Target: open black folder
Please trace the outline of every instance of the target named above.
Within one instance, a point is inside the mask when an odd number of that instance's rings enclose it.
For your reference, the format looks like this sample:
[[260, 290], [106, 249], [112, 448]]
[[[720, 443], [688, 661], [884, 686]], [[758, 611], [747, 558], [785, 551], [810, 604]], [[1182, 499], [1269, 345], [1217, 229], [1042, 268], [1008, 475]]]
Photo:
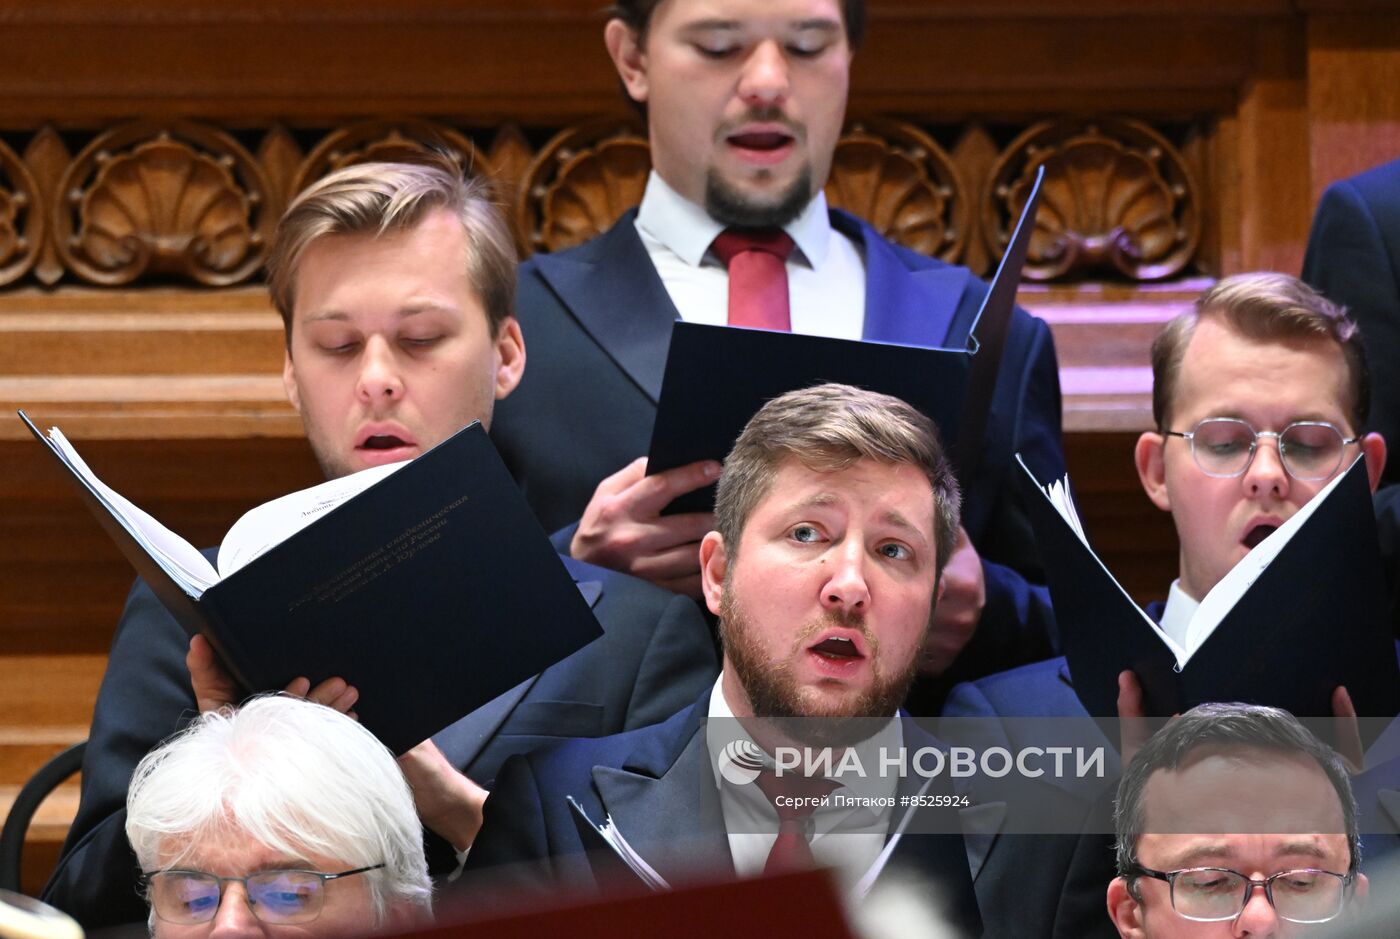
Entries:
[[1192, 622], [1185, 646], [1173, 643], [1129, 597], [1067, 516], [1076, 517], [1064, 484], [1043, 488], [1023, 464], [1022, 481], [1076, 694], [1092, 716], [1116, 716], [1117, 675], [1126, 668], [1135, 672], [1143, 688], [1146, 713], [1165, 717], [1204, 702], [1240, 701], [1275, 706], [1305, 717], [1330, 716], [1333, 689], [1345, 685], [1361, 717], [1390, 717], [1400, 712], [1400, 669], [1387, 619], [1383, 574], [1364, 459], [1360, 459], [1246, 556], [1204, 599]]
[[[1016, 293], [1035, 221], [1043, 173], [1041, 169], [991, 284], [975, 316], [952, 323], [944, 346], [936, 348], [681, 322], [674, 323], [649, 452], [648, 475], [706, 459], [722, 461], [748, 421], [766, 402], [789, 391], [831, 381], [899, 397], [932, 419], [954, 454], [959, 478], [966, 487], [975, 473], [975, 456], [980, 450], [1005, 332], [1015, 305]], [[716, 491], [712, 485], [674, 499], [662, 514], [712, 510]], [[959, 431], [965, 430], [975, 439], [961, 440]], [[974, 368], [974, 355], [983, 360]]]
[[75, 453], [39, 431], [21, 412], [21, 417], [65, 469], [98, 522], [187, 633], [206, 635], [233, 676], [250, 692], [278, 690], [302, 674], [313, 682], [339, 675], [360, 689], [357, 716], [387, 746], [399, 754], [599, 636], [601, 628], [477, 422], [359, 492], [202, 590], [143, 544], [144, 535], [131, 529], [129, 504], [114, 512], [111, 490], [72, 464]]
[[[953, 438], [960, 418], [968, 369], [968, 354], [962, 350], [937, 349], [679, 322], [674, 326], [648, 461], [649, 474], [704, 459], [723, 460], [746, 424], [766, 402], [789, 391], [825, 382], [839, 382], [898, 397], [933, 419], [945, 441]], [[716, 490], [712, 486], [677, 497], [666, 509], [666, 513], [712, 510]]]

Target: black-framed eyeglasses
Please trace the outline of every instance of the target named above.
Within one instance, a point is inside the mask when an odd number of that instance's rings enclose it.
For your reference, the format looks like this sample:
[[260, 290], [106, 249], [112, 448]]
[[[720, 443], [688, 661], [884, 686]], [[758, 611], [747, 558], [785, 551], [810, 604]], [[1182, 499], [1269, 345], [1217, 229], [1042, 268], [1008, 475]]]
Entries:
[[1324, 480], [1333, 476], [1341, 465], [1345, 447], [1361, 440], [1359, 436], [1347, 438], [1335, 424], [1321, 421], [1299, 421], [1291, 423], [1279, 432], [1257, 431], [1244, 420], [1218, 417], [1201, 420], [1192, 431], [1163, 431], [1163, 436], [1184, 438], [1190, 443], [1193, 459], [1200, 470], [1208, 476], [1219, 478], [1237, 477], [1245, 473], [1255, 456], [1260, 438], [1275, 438], [1284, 470], [1295, 479], [1302, 481]]
[[1262, 888], [1268, 901], [1280, 918], [1294, 923], [1309, 924], [1327, 922], [1340, 914], [1355, 877], [1354, 873], [1343, 874], [1312, 868], [1280, 871], [1262, 880], [1254, 880], [1235, 870], [1211, 867], [1190, 868], [1164, 872], [1134, 865], [1132, 874], [1166, 881], [1169, 886], [1172, 907], [1178, 915], [1193, 921], [1210, 922], [1233, 920], [1243, 912], [1255, 888]]
[[225, 884], [235, 882], [244, 884], [247, 905], [256, 918], [267, 924], [297, 924], [312, 921], [320, 915], [324, 904], [326, 882], [386, 867], [383, 863], [337, 873], [330, 873], [297, 869], [260, 871], [241, 877], [223, 877], [203, 871], [173, 869], [142, 873], [149, 886], [148, 897], [156, 916], [166, 922], [182, 925], [205, 923], [212, 920], [220, 907]]

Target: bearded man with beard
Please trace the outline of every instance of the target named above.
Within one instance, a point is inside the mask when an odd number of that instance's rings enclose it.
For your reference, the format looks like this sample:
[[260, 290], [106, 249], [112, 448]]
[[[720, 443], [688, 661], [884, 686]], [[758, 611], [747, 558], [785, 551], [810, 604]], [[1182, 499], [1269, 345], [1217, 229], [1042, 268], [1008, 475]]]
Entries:
[[[608, 231], [572, 249], [534, 254], [519, 269], [516, 313], [533, 363], [512, 395], [498, 406], [491, 436], [561, 553], [698, 598], [702, 592], [697, 542], [715, 525], [710, 513], [662, 513], [674, 497], [712, 484], [719, 465], [710, 459], [648, 475], [645, 455], [656, 415], [670, 335], [676, 321], [782, 329], [801, 334], [938, 347], [962, 344], [960, 328], [979, 309], [988, 287], [970, 271], [890, 242], [867, 221], [828, 205], [826, 195], [846, 115], [851, 65], [865, 35], [866, 0], [614, 0], [603, 29], [604, 45], [628, 99], [644, 112], [651, 167], [638, 208], [623, 213]], [[950, 684], [1053, 656], [1057, 637], [1038, 555], [1016, 489], [1018, 452], [1042, 480], [1064, 475], [1060, 391], [1053, 340], [1047, 323], [1018, 308], [1010, 319], [987, 429], [964, 502], [956, 548], [941, 557], [946, 585], [914, 685], [916, 708], [933, 715]]]
[[[599, 825], [606, 819], [667, 884], [766, 873], [814, 864], [834, 867], [852, 883], [898, 868], [926, 880], [943, 916], [962, 934], [981, 933], [966, 849], [955, 822], [941, 833], [901, 836], [881, 864], [891, 832], [900, 830], [905, 812], [897, 803], [927, 780], [872, 771], [862, 778], [813, 779], [773, 764], [781, 748], [832, 748], [834, 762], [869, 749], [864, 766], [879, 769], [877, 752], [937, 744], [896, 714], [916, 671], [938, 596], [941, 572], [958, 535], [958, 488], [931, 421], [900, 400], [832, 383], [786, 394], [768, 403], [747, 425], [725, 462], [716, 505], [716, 530], [704, 536], [699, 553], [706, 603], [719, 617], [724, 656], [721, 678], [697, 703], [659, 725], [612, 737], [573, 741], [506, 764], [486, 805], [483, 826], [468, 861], [468, 883], [504, 874], [513, 884], [604, 886], [618, 859], [592, 851], [569, 804], [572, 798]], [[810, 809], [799, 817], [786, 810], [805, 793]], [[930, 791], [948, 791], [946, 779], [934, 779]], [[776, 776], [798, 787], [782, 790]]]

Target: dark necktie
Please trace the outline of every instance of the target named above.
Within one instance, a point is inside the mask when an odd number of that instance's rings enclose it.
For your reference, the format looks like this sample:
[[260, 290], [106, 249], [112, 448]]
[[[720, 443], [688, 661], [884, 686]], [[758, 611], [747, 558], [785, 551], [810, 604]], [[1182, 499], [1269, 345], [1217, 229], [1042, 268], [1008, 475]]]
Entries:
[[840, 783], [821, 777], [806, 777], [790, 772], [780, 776], [770, 770], [764, 770], [754, 781], [776, 810], [779, 821], [777, 834], [762, 872], [768, 874], [810, 869], [816, 865], [810, 843], [812, 816], [819, 800], [841, 787]]
[[712, 243], [713, 250], [728, 270], [728, 323], [732, 325], [782, 331], [791, 331], [786, 260], [794, 248], [793, 240], [781, 230], [747, 230], [725, 229]]

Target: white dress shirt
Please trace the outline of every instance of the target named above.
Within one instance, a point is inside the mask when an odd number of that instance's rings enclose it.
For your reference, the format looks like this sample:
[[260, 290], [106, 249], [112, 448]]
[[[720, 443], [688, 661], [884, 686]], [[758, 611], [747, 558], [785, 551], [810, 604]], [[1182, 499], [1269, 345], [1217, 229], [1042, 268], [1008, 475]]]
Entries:
[[[724, 227], [708, 215], [705, 210], [679, 195], [653, 171], [649, 178], [635, 222], [636, 229], [680, 317], [687, 322], [724, 325], [728, 320], [728, 272], [709, 247]], [[861, 339], [864, 319], [865, 269], [862, 253], [855, 243], [831, 227], [825, 195], [819, 192], [796, 219], [783, 228], [797, 246], [787, 261], [792, 332], [848, 339]]]
[[1193, 617], [1199, 607], [1200, 603], [1185, 593], [1177, 579], [1172, 583], [1160, 623], [1161, 629], [1179, 645], [1185, 648], [1188, 629]]
[[[731, 854], [738, 876], [756, 876], [762, 872], [777, 835], [778, 820], [774, 808], [756, 784], [736, 785], [725, 781], [719, 770], [719, 754], [732, 739], [750, 739], [737, 722], [722, 689], [722, 673], [711, 692], [706, 742], [720, 795]], [[814, 811], [811, 848], [818, 864], [835, 869], [842, 881], [852, 885], [867, 873], [883, 850], [893, 809], [840, 805], [833, 800]], [[841, 778], [842, 786], [832, 794], [860, 799], [894, 799], [899, 778], [893, 773], [881, 774], [881, 752], [896, 755], [904, 743], [900, 721], [892, 718], [880, 732], [854, 746], [866, 774], [863, 778], [849, 773]], [[838, 766], [841, 758], [837, 753], [832, 761]]]

